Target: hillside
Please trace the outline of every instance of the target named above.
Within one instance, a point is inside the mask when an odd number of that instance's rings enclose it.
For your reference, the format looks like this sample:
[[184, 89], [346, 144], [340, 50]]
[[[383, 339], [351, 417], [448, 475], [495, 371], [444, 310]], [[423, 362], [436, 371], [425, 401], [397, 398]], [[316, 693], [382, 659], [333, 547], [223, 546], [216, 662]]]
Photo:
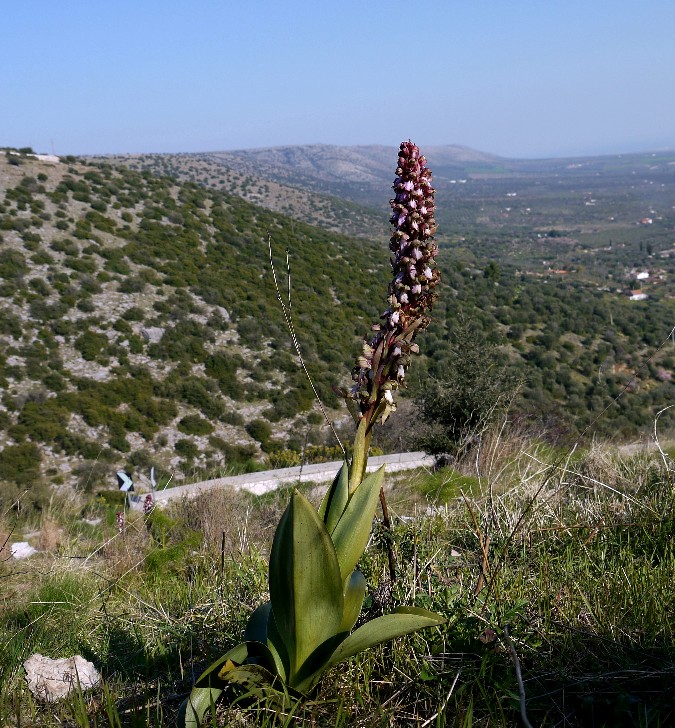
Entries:
[[[651, 296], [675, 295], [675, 152], [668, 152], [538, 160], [506, 159], [467, 148], [449, 145], [425, 148], [437, 192], [438, 243], [450, 246], [466, 265], [481, 265], [486, 259], [517, 266], [528, 275], [540, 276], [556, 270], [571, 279], [621, 291], [632, 286], [640, 270], [655, 271], [647, 285]], [[391, 191], [393, 148], [378, 146], [345, 147], [318, 145], [178, 155], [140, 155], [110, 158], [138, 170], [145, 169], [221, 189], [297, 219], [351, 235], [370, 237], [386, 236], [385, 225]]]
[[259, 169], [245, 160], [218, 154], [150, 154], [97, 157], [91, 157], [92, 161], [124, 166], [133, 170], [150, 171], [157, 176], [171, 176], [181, 181], [198, 184], [235, 195], [264, 208], [344, 235], [370, 237], [386, 234], [386, 218], [370, 208], [330, 194], [322, 194], [303, 187], [294, 179], [271, 173], [267, 178], [264, 174], [271, 171], [269, 165]]
[[[198, 184], [99, 163], [85, 164], [69, 158], [50, 165], [27, 156], [0, 158], [0, 384], [0, 480], [18, 486], [34, 482], [79, 484], [91, 488], [108, 481], [114, 467], [126, 466], [144, 474], [152, 463], [178, 480], [223, 469], [250, 468], [266, 454], [289, 448], [298, 454], [306, 444], [333, 444], [314, 408], [312, 394], [291, 348], [273, 288], [268, 260], [267, 237], [271, 234], [279, 270], [285, 280], [285, 249], [290, 251], [293, 310], [303, 352], [323, 400], [332, 407], [341, 405], [332, 388], [346, 382], [361, 339], [383, 307], [389, 267], [386, 239], [347, 238], [250, 204], [239, 197]], [[498, 265], [460, 241], [443, 243], [440, 263], [444, 278], [432, 328], [420, 341], [424, 352], [411, 369], [411, 383], [441, 372], [466, 342], [457, 341], [458, 317], [468, 320], [474, 340], [494, 347], [494, 354], [526, 380], [516, 411], [526, 426], [560, 437], [574, 437], [603, 414], [586, 436], [597, 434], [628, 438], [652, 427], [656, 412], [675, 400], [674, 350], [667, 337], [675, 320], [673, 302], [665, 286], [647, 301], [631, 301], [589, 277], [570, 280], [554, 272], [532, 276], [507, 260]], [[398, 439], [397, 449], [412, 444]]]
[[0, 321], [2, 385], [0, 479], [29, 482], [41, 473], [55, 482], [71, 482], [80, 473], [88, 480], [93, 461], [146, 467], [152, 461], [178, 474], [248, 460], [260, 453], [260, 445], [301, 447], [304, 438], [320, 443], [324, 437], [315, 427], [322, 419], [311, 413], [313, 397], [290, 348], [269, 271], [267, 237], [271, 235], [283, 274], [286, 248], [291, 252], [294, 315], [307, 361], [325, 402], [338, 404], [331, 387], [349, 375], [344, 363], [350, 360], [380, 301], [365, 305], [359, 292], [379, 280], [384, 291], [387, 260], [369, 241], [354, 242], [270, 213], [234, 197], [152, 175], [68, 162], [48, 166], [25, 157], [21, 165], [3, 163], [0, 169], [0, 294], [3, 300]]

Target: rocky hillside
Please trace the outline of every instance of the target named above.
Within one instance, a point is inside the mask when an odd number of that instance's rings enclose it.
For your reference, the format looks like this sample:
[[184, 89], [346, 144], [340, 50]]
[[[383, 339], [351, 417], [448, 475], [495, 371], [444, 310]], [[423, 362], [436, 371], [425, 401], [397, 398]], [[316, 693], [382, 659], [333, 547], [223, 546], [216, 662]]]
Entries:
[[[150, 171], [156, 176], [171, 176], [180, 181], [190, 182], [238, 196], [256, 205], [340, 234], [361, 237], [376, 237], [386, 233], [387, 227], [386, 217], [354, 201], [337, 197], [333, 194], [322, 194], [300, 185], [299, 180], [289, 173], [292, 168], [287, 168], [287, 174], [274, 173], [270, 164], [264, 165], [259, 169], [253, 161], [228, 154], [214, 153], [197, 154], [145, 154], [99, 157], [92, 157], [92, 161], [124, 166], [132, 170]], [[386, 204], [388, 192], [384, 192], [378, 202]]]
[[292, 350], [272, 283], [268, 259], [268, 235], [272, 241], [284, 289], [286, 285], [286, 249], [290, 253], [292, 301], [296, 327], [307, 362], [325, 403], [339, 404], [332, 387], [345, 379], [358, 344], [383, 299], [368, 304], [361, 291], [386, 287], [387, 254], [378, 246], [363, 239], [355, 242], [250, 205], [241, 199], [197, 185], [105, 165], [90, 166], [71, 159], [48, 164], [26, 155], [0, 157], [0, 385], [0, 480], [27, 484], [41, 476], [54, 483], [81, 481], [89, 486], [124, 464], [144, 470], [152, 463], [179, 479], [183, 474], [225, 466], [238, 467], [265, 451], [323, 441], [319, 415], [312, 411], [313, 396]]
[[[389, 273], [387, 238], [346, 237], [253, 204], [218, 188], [101, 162], [83, 163], [71, 158], [43, 162], [25, 153], [0, 156], [0, 494], [37, 482], [98, 487], [122, 465], [146, 474], [151, 464], [176, 478], [251, 467], [265, 455], [290, 450], [296, 458], [306, 445], [332, 445], [289, 340], [275, 292], [268, 259], [268, 237], [272, 242], [282, 288], [287, 291], [286, 250], [289, 254], [293, 314], [303, 353], [323, 401], [332, 408], [341, 405], [333, 387], [346, 383], [360, 341], [382, 310]], [[553, 231], [545, 237], [513, 228], [441, 243], [439, 262], [443, 278], [432, 327], [420, 341], [423, 352], [410, 369], [411, 386], [431, 375], [445, 378], [483, 346], [490, 349], [490, 365], [510, 367], [524, 382], [514, 415], [535, 432], [550, 433], [553, 438], [601, 435], [624, 439], [651, 430], [658, 412], [675, 400], [675, 350], [669, 337], [674, 322], [672, 216], [666, 212], [642, 239], [642, 226], [619, 244], [600, 244], [602, 232], [592, 232], [592, 243]], [[649, 266], [648, 299], [633, 302], [622, 292], [636, 264]], [[476, 372], [465, 366], [462, 375], [476, 394], [486, 390]], [[540, 266], [525, 269], [527, 239], [532, 241]], [[400, 429], [394, 448], [410, 445], [407, 430]], [[579, 210], [550, 198], [571, 219]], [[674, 424], [671, 410], [658, 421], [664, 429]], [[476, 220], [472, 208], [460, 207], [468, 220]], [[651, 172], [668, 180], [666, 167]]]

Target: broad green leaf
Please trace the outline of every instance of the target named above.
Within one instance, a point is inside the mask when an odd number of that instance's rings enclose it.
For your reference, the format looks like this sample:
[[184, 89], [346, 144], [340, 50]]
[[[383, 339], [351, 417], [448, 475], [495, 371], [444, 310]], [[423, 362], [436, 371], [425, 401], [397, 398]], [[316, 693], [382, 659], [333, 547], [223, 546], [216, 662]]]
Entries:
[[268, 635], [267, 644], [273, 656], [277, 672], [283, 681], [287, 682], [288, 677], [290, 670], [290, 660], [286, 646], [277, 628], [273, 610], [270, 612], [267, 630]]
[[349, 494], [352, 495], [362, 481], [364, 476], [367, 463], [369, 438], [366, 435], [367, 421], [365, 417], [362, 417], [357, 428], [357, 431], [354, 442], [349, 484]]
[[306, 694], [319, 680], [328, 667], [328, 662], [336, 649], [347, 636], [347, 632], [343, 631], [336, 634], [327, 640], [314, 651], [300, 668], [295, 677], [293, 689], [302, 694]]
[[179, 728], [199, 728], [206, 712], [220, 697], [225, 686], [224, 681], [217, 674], [228, 661], [238, 664], [243, 663], [248, 655], [247, 645], [242, 643], [229, 651], [210, 666], [201, 674], [187, 699], [181, 705], [176, 721]]
[[273, 615], [280, 636], [288, 652], [290, 664], [288, 684], [294, 687], [294, 677], [299, 669], [316, 648], [338, 632], [342, 619], [344, 602], [340, 569], [334, 546], [324, 524], [311, 503], [296, 489], [277, 529], [273, 542], [269, 565], [269, 584]]
[[384, 474], [384, 465], [379, 470], [367, 476], [352, 495], [346, 508], [331, 536], [339, 562], [343, 583], [350, 576], [360, 558], [368, 542], [380, 490]]
[[346, 461], [341, 467], [326, 494], [319, 509], [319, 516], [324, 522], [329, 533], [331, 535], [348, 502], [349, 494], [349, 470]]
[[[272, 674], [281, 676], [283, 672], [280, 674], [277, 668], [277, 656], [267, 642], [263, 643], [256, 641], [247, 641], [248, 657], [245, 664], [251, 665], [253, 664], [262, 666]], [[222, 671], [226, 668], [224, 666], [219, 674], [222, 676]]]
[[275, 672], [284, 683], [286, 680], [287, 670], [282, 658], [274, 644], [268, 638], [267, 646], [271, 654], [275, 669]]
[[284, 704], [284, 695], [275, 688], [276, 677], [263, 666], [258, 664], [235, 665], [228, 661], [220, 671], [219, 676], [222, 680], [239, 685], [245, 689], [250, 694], [260, 699], [271, 698]]
[[342, 622], [340, 631], [349, 632], [351, 631], [358, 618], [362, 608], [367, 586], [365, 578], [360, 571], [354, 570], [345, 584], [344, 599], [344, 609]]
[[271, 602], [265, 602], [255, 609], [248, 621], [244, 634], [244, 638], [246, 642], [256, 641], [265, 644], [267, 641], [268, 621], [271, 610]]
[[364, 650], [391, 639], [428, 627], [436, 626], [444, 623], [446, 619], [438, 614], [422, 609], [406, 607], [400, 607], [393, 613], [379, 617], [361, 626], [345, 639], [334, 652], [328, 662], [327, 667], [334, 665]]

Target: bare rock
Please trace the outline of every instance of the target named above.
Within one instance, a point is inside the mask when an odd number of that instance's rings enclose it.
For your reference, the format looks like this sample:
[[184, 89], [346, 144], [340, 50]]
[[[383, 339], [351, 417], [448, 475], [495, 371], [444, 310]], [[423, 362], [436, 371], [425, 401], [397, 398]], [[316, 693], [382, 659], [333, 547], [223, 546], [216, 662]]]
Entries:
[[214, 306], [214, 312], [218, 313], [226, 323], [231, 323], [231, 318], [230, 313], [224, 307], [220, 306]]
[[140, 329], [140, 333], [143, 338], [150, 343], [159, 343], [164, 335], [165, 329], [161, 327], [145, 327]]
[[13, 558], [18, 560], [30, 557], [38, 551], [27, 542], [16, 542], [11, 544], [11, 554]]
[[31, 692], [36, 698], [48, 702], [52, 702], [68, 696], [72, 692], [76, 690], [79, 682], [80, 689], [85, 690], [95, 686], [99, 683], [101, 677], [93, 664], [79, 655], [68, 658], [52, 659], [37, 653], [27, 659], [23, 664], [26, 671], [26, 681]]

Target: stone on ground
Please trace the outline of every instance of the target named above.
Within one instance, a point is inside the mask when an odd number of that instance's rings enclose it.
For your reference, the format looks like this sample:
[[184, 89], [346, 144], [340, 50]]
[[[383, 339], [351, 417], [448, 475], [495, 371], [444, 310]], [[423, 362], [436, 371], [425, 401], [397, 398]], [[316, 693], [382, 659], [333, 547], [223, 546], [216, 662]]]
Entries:
[[26, 681], [31, 692], [36, 698], [48, 702], [56, 701], [67, 696], [77, 689], [78, 683], [82, 691], [97, 685], [100, 680], [100, 675], [92, 663], [78, 655], [68, 658], [52, 659], [36, 652], [23, 663], [26, 671]]

